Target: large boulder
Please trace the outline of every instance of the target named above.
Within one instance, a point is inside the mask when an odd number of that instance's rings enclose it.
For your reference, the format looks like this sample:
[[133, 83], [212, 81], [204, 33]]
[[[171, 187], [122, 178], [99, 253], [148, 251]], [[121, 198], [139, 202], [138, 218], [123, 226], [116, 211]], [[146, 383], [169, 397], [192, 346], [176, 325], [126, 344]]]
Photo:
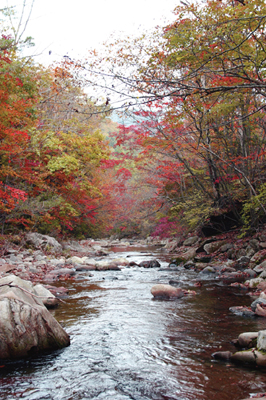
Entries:
[[0, 280], [0, 359], [14, 359], [24, 357], [45, 351], [58, 349], [70, 345], [69, 335], [65, 332], [61, 326], [50, 313], [44, 305], [40, 297], [35, 295], [33, 285], [29, 282], [21, 279], [12, 275], [10, 275]]
[[27, 244], [37, 249], [40, 249], [54, 253], [61, 253], [62, 251], [62, 247], [60, 243], [54, 238], [47, 235], [43, 235], [38, 233], [33, 232], [26, 234], [26, 240]]
[[235, 343], [235, 345], [242, 348], [247, 348], [245, 349], [251, 348], [255, 346], [258, 335], [258, 332], [244, 332], [239, 335]]
[[233, 354], [232, 355], [230, 359], [232, 361], [237, 363], [246, 364], [256, 364], [256, 354], [253, 348], [249, 350], [239, 351]]
[[184, 291], [180, 288], [175, 287], [167, 284], [156, 284], [158, 285], [154, 285], [151, 290], [151, 294], [156, 298], [174, 299], [183, 297], [184, 295]]
[[266, 365], [266, 356], [264, 351], [260, 351], [253, 348], [252, 349], [241, 351], [235, 353], [231, 356], [230, 361], [243, 364], [250, 364], [255, 365], [259, 367], [265, 367]]

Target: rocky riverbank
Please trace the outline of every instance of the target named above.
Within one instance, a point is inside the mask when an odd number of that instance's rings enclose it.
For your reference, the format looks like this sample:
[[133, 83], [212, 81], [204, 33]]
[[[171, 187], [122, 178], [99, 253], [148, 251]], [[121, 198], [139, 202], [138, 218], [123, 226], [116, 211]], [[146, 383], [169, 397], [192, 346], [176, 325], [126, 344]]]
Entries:
[[[78, 241], [67, 241], [60, 243], [54, 238], [36, 233], [29, 233], [17, 244], [11, 241], [5, 242], [1, 249], [0, 266], [0, 278], [11, 273], [25, 280], [36, 283], [41, 282], [56, 295], [65, 294], [62, 288], [54, 287], [53, 282], [75, 279], [76, 276], [85, 271], [93, 274], [94, 270], [118, 270], [129, 265], [128, 259], [111, 259], [107, 256], [111, 254], [113, 247], [125, 248], [135, 247], [160, 246], [161, 251], [173, 256], [169, 266], [171, 270], [193, 269], [198, 272], [198, 276], [194, 283], [197, 287], [208, 281], [218, 282], [249, 291], [252, 296], [258, 296], [257, 300], [244, 307], [233, 306], [230, 311], [239, 315], [250, 316], [266, 316], [266, 230], [252, 237], [241, 239], [237, 238], [237, 233], [230, 233], [205, 239], [195, 236], [191, 236], [182, 241], [178, 239], [167, 239], [162, 241], [158, 238], [148, 238], [144, 240], [95, 240], [91, 239]], [[152, 260], [141, 267], [160, 267], [156, 260]]]
[[[198, 273], [193, 285], [199, 287], [207, 283], [213, 282], [236, 287], [249, 293], [252, 298], [246, 307], [232, 307], [229, 311], [240, 315], [258, 318], [266, 317], [266, 230], [251, 237], [239, 239], [237, 233], [230, 233], [208, 238], [203, 238], [193, 235], [184, 240], [178, 239], [167, 239], [162, 241], [158, 238], [148, 238], [144, 240], [93, 240], [69, 241], [59, 242], [53, 238], [35, 233], [27, 234], [21, 239], [7, 241], [2, 244], [0, 260], [0, 278], [4, 278], [11, 274], [36, 285], [40, 283], [57, 298], [64, 296], [66, 292], [63, 287], [59, 288], [58, 284], [54, 285], [57, 281], [71, 280], [81, 277], [84, 272], [91, 274], [92, 281], [94, 270], [116, 270], [138, 264], [130, 264], [126, 258], [120, 259], [110, 257], [113, 247], [121, 248], [157, 246], [172, 259], [167, 269], [178, 272], [187, 269], [192, 269]], [[174, 298], [178, 298], [185, 294], [176, 288], [179, 282], [169, 282], [175, 295]], [[160, 268], [160, 264], [154, 259], [139, 266], [147, 268]], [[253, 349], [253, 354], [258, 350], [255, 345]], [[235, 360], [231, 353], [230, 362]]]
[[[200, 286], [206, 281], [220, 281], [224, 284], [235, 286], [241, 289], [250, 291], [255, 295], [260, 295], [259, 307], [254, 310], [254, 306], [247, 309], [236, 308], [231, 310], [238, 314], [242, 312], [246, 315], [247, 311], [262, 316], [266, 315], [263, 308], [266, 304], [264, 290], [266, 290], [266, 230], [251, 237], [239, 239], [237, 233], [230, 233], [205, 239], [193, 235], [184, 240], [178, 239], [171, 239], [148, 238], [144, 240], [95, 240], [91, 239], [78, 241], [67, 241], [60, 243], [54, 238], [36, 233], [29, 233], [17, 244], [11, 241], [4, 243], [1, 248], [0, 263], [0, 278], [10, 273], [32, 282], [40, 282], [50, 284], [59, 280], [75, 279], [76, 275], [83, 271], [103, 270], [118, 270], [123, 266], [128, 266], [128, 259], [106, 259], [114, 247], [124, 248], [133, 247], [160, 246], [161, 250], [167, 254], [172, 255], [172, 260], [169, 265], [169, 269], [192, 269], [198, 272], [198, 277], [195, 282], [195, 286]], [[142, 265], [148, 267], [160, 267], [155, 261], [147, 265]]]

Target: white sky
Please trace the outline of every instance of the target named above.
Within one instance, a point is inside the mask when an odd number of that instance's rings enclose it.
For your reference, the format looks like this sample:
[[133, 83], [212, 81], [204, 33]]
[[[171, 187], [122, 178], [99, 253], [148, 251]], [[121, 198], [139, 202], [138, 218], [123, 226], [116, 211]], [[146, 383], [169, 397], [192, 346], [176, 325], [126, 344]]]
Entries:
[[[163, 25], [174, 18], [172, 11], [178, 4], [180, 0], [60, 0], [35, 0], [31, 17], [24, 35], [33, 37], [36, 46], [31, 50], [31, 54], [42, 54], [36, 60], [45, 64], [49, 64], [56, 60], [60, 60], [65, 54], [70, 57], [85, 56], [88, 49], [96, 48], [109, 37], [111, 33], [116, 32], [118, 37], [120, 31], [132, 35], [137, 35], [146, 29], [150, 29], [158, 25]], [[19, 17], [21, 6], [24, 0], [0, 0], [0, 8], [7, 5], [11, 6], [15, 5], [17, 9], [17, 14]], [[26, 0], [28, 9], [25, 15], [27, 15], [32, 0]]]

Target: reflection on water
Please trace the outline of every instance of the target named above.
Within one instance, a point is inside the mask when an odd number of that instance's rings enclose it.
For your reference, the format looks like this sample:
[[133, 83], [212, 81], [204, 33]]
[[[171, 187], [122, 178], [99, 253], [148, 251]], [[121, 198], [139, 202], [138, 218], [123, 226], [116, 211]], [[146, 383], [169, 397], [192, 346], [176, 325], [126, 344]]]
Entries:
[[[266, 391], [265, 372], [254, 369], [242, 368], [212, 360], [211, 354], [220, 349], [234, 350], [229, 342], [241, 332], [265, 329], [265, 319], [244, 319], [230, 314], [228, 308], [233, 305], [250, 304], [250, 298], [235, 289], [208, 285], [198, 288], [196, 296], [183, 298], [175, 301], [161, 301], [153, 300], [150, 291], [152, 285], [158, 282], [167, 283], [171, 279], [177, 279], [186, 287], [191, 286], [196, 273], [188, 271], [179, 272], [162, 270], [168, 265], [164, 262], [161, 270], [157, 269], [124, 268], [120, 271], [95, 272], [92, 278], [83, 274], [83, 279], [68, 283], [71, 297], [57, 309], [53, 311], [54, 316], [60, 321], [71, 336], [71, 344], [68, 348], [34, 359], [12, 363], [0, 368], [0, 399], [20, 399], [35, 400], [39, 399], [68, 400], [88, 399], [141, 400], [158, 400], [173, 399], [188, 400], [201, 399], [238, 400], [246, 397], [251, 393]], [[130, 260], [138, 261], [145, 259], [145, 254], [129, 252], [113, 255], [119, 257], [128, 255]]]

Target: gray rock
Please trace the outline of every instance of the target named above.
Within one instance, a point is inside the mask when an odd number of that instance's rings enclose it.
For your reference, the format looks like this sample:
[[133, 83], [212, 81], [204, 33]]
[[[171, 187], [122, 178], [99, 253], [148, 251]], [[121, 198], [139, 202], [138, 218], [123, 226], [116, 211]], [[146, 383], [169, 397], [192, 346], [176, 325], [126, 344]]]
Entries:
[[246, 256], [251, 259], [254, 254], [255, 254], [255, 250], [250, 246], [248, 246], [246, 250]]
[[266, 351], [266, 330], [263, 330], [258, 332], [257, 344], [257, 348], [260, 350]]
[[33, 262], [34, 258], [31, 256], [24, 258], [24, 262]]
[[184, 296], [184, 293], [182, 289], [166, 284], [156, 284], [158, 285], [154, 285], [151, 290], [151, 294], [156, 298], [160, 298], [173, 299], [180, 298]]
[[259, 277], [263, 279], [266, 279], [266, 270], [264, 270], [260, 273]]
[[191, 246], [197, 243], [199, 239], [199, 237], [197, 236], [192, 236], [194, 237], [187, 238], [183, 243], [184, 246]]
[[95, 251], [101, 251], [102, 249], [103, 248], [99, 245], [92, 245], [92, 249]]
[[232, 355], [233, 354], [229, 351], [218, 351], [220, 352], [216, 352], [212, 354], [212, 356], [214, 359], [221, 360], [230, 360], [230, 359]]
[[53, 253], [58, 253], [62, 252], [62, 247], [56, 239], [47, 235], [43, 235], [38, 233], [32, 232], [33, 233], [28, 233], [26, 236], [26, 241], [27, 243], [35, 248], [40, 248], [43, 250], [49, 251]]
[[88, 257], [84, 257], [83, 260], [84, 264], [88, 265], [89, 266], [94, 266], [96, 264], [96, 260], [94, 258]]
[[256, 359], [256, 365], [259, 367], [263, 367], [263, 369], [266, 365], [266, 359], [265, 350], [254, 350], [255, 355]]
[[[266, 365], [266, 358], [265, 351], [263, 350], [258, 350], [254, 348], [251, 349], [242, 351], [239, 351], [231, 355], [230, 360], [231, 361], [236, 363], [245, 364], [255, 365], [259, 367], [265, 367]], [[264, 397], [260, 397], [261, 399], [266, 398]]]
[[86, 261], [84, 260], [88, 257], [80, 257], [75, 256], [71, 257], [67, 259], [67, 263], [78, 264], [82, 264]]
[[248, 268], [243, 271], [246, 276], [248, 276], [250, 278], [256, 278], [258, 276], [256, 272], [253, 270]]
[[261, 277], [257, 277], [246, 281], [246, 283], [250, 284], [249, 285], [249, 288], [255, 288], [259, 285], [258, 284], [263, 282], [263, 279]]
[[13, 249], [8, 249], [6, 250], [8, 254], [16, 254], [19, 252], [17, 250]]
[[74, 269], [66, 268], [61, 268], [59, 269], [60, 268], [56, 269], [50, 272], [51, 275], [54, 275], [59, 277], [60, 276], [68, 275], [72, 276], [76, 275], [76, 271]]
[[256, 312], [254, 311], [256, 311], [257, 304], [262, 305], [260, 304], [266, 305], [266, 299], [260, 298], [257, 299], [251, 303], [251, 307], [252, 311]]
[[54, 307], [58, 305], [59, 301], [49, 290], [42, 285], [40, 284], [38, 284], [33, 287], [34, 292], [47, 308], [49, 308]]
[[39, 260], [41, 261], [34, 262], [34, 265], [37, 267], [41, 267], [47, 264], [47, 261], [43, 260]]
[[50, 259], [49, 262], [51, 265], [56, 265], [54, 266], [60, 265], [64, 265], [65, 263], [65, 259], [61, 258], [59, 259]]
[[[34, 292], [33, 285], [30, 281], [26, 281], [12, 274], [10, 274], [4, 277], [5, 278], [0, 279], [0, 285], [8, 285], [17, 286], [21, 287], [25, 290], [31, 293], [33, 293]], [[1, 290], [1, 286], [0, 286], [0, 290]]]
[[175, 239], [177, 240], [172, 241], [169, 243], [165, 245], [165, 249], [166, 249], [171, 253], [175, 252], [177, 250], [181, 243], [181, 240]]
[[254, 313], [250, 307], [242, 306], [232, 306], [234, 307], [230, 307], [229, 310], [230, 311], [236, 315], [246, 317], [254, 317], [256, 316], [255, 311]]
[[196, 248], [192, 247], [194, 248], [191, 248], [184, 253], [181, 254], [180, 257], [183, 258], [184, 261], [187, 261], [194, 258], [196, 255]]
[[116, 271], [121, 271], [121, 268], [119, 266], [112, 264], [110, 265], [109, 266], [109, 270]]
[[255, 342], [258, 336], [258, 332], [245, 332], [243, 333], [242, 333], [238, 336], [237, 343], [238, 346], [244, 348], [250, 348], [255, 347]]
[[139, 263], [140, 268], [141, 267], [148, 268], [158, 268], [160, 267], [160, 263], [156, 260], [151, 260], [147, 261], [143, 261]]
[[75, 270], [78, 271], [91, 271], [96, 270], [96, 267], [92, 265], [76, 264], [75, 266]]
[[227, 243], [225, 244], [220, 247], [220, 251], [223, 252], [225, 252], [229, 250], [234, 248], [234, 245], [231, 243]]
[[232, 248], [228, 250], [227, 253], [227, 257], [231, 260], [235, 259], [236, 255], [236, 252], [234, 248]]
[[84, 246], [80, 245], [80, 243], [76, 241], [70, 241], [68, 242], [64, 242], [63, 245], [63, 249], [66, 250], [71, 250], [76, 251], [82, 253], [87, 252], [91, 250], [89, 246]]
[[218, 266], [216, 267], [219, 272], [223, 273], [232, 272], [236, 272], [236, 269], [234, 267], [230, 267], [230, 266], [225, 264], [225, 265], [220, 267]]
[[231, 356], [230, 360], [237, 363], [246, 364], [256, 364], [256, 356], [254, 353], [253, 349], [249, 350], [241, 351], [235, 353]]
[[250, 258], [245, 255], [241, 256], [241, 257], [237, 259], [237, 266], [241, 268], [242, 268], [246, 267], [249, 263], [250, 262]]
[[242, 249], [239, 249], [236, 254], [236, 258], [238, 259], [242, 257], [245, 257], [246, 255], [246, 251], [243, 247]]
[[189, 261], [184, 264], [184, 268], [187, 269], [193, 269], [195, 267], [195, 263], [191, 260]]
[[31, 266], [29, 266], [29, 272], [34, 273], [34, 274], [38, 273], [38, 269]]
[[259, 241], [256, 239], [253, 239], [249, 240], [249, 246], [251, 246], [256, 252], [259, 251], [260, 247], [259, 245]]
[[205, 267], [202, 271], [201, 270], [199, 274], [216, 274], [217, 272], [218, 271], [214, 268], [210, 266]]
[[253, 270], [258, 273], [259, 273], [266, 270], [266, 260], [256, 266]]
[[41, 254], [37, 254], [35, 257], [35, 260], [38, 261], [42, 261], [47, 259], [47, 256]]
[[252, 264], [256, 264], [254, 266], [259, 264], [263, 262], [264, 261], [266, 261], [265, 259], [265, 257], [266, 259], [264, 250], [261, 250], [257, 252], [252, 256], [251, 261]]
[[109, 270], [109, 268], [110, 262], [106, 261], [99, 261], [101, 262], [97, 262], [95, 266], [95, 269], [99, 271], [105, 271]]
[[21, 262], [22, 258], [15, 255], [11, 254], [9, 258], [10, 262], [13, 263]]
[[[47, 350], [52, 350], [64, 347], [70, 344], [69, 336], [49, 312], [43, 304], [41, 300], [32, 294], [33, 286], [30, 282], [24, 281], [14, 275], [10, 275], [0, 280], [0, 290], [0, 312], [1, 316], [0, 323], [0, 359], [15, 359], [35, 354]], [[7, 284], [14, 285], [11, 287]]]
[[205, 250], [207, 254], [210, 254], [220, 249], [221, 246], [225, 244], [225, 242], [223, 241], [213, 241], [213, 242], [205, 244], [204, 246], [204, 250]]

